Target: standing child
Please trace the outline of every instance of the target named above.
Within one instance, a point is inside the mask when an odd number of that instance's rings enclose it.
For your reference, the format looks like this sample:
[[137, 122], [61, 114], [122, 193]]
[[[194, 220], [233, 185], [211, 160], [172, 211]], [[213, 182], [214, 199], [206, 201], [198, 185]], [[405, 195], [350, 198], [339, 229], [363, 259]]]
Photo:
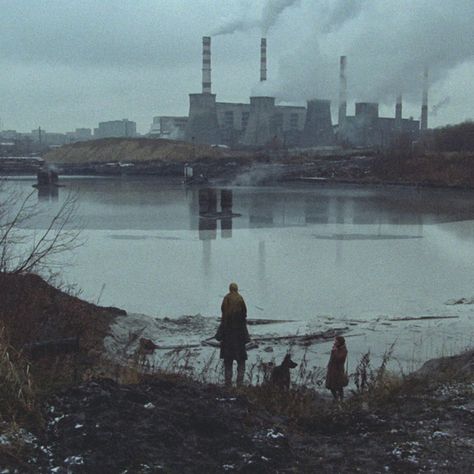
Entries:
[[336, 336], [334, 342], [333, 348], [332, 348], [329, 362], [327, 367], [326, 386], [331, 392], [335, 400], [343, 400], [344, 393], [343, 392], [343, 387], [347, 386], [348, 382], [348, 378], [345, 369], [345, 364], [348, 352], [345, 343], [345, 338], [341, 336]]

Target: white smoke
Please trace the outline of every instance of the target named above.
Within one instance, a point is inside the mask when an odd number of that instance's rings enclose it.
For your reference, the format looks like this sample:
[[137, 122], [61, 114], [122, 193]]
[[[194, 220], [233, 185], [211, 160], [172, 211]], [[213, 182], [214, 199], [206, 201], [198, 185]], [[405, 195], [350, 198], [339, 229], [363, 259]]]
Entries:
[[268, 0], [263, 8], [261, 20], [261, 25], [263, 37], [267, 35], [270, 28], [275, 25], [278, 19], [283, 12], [288, 8], [292, 6], [300, 3], [300, 0]]
[[248, 12], [243, 12], [240, 17], [230, 19], [224, 22], [223, 25], [218, 28], [211, 33], [212, 36], [225, 35], [232, 34], [238, 32], [243, 32], [251, 30], [251, 29], [260, 28], [263, 35], [266, 36], [270, 28], [275, 25], [281, 15], [287, 8], [300, 3], [301, 0], [267, 0], [263, 7], [260, 19], [250, 18], [248, 16]]
[[215, 36], [232, 34], [236, 32], [244, 32], [255, 28], [260, 26], [260, 21], [246, 18], [236, 18], [227, 21], [221, 26], [217, 29], [212, 32], [210, 36]]
[[322, 6], [323, 15], [324, 20], [321, 29], [323, 33], [329, 33], [337, 30], [343, 26], [348, 21], [358, 16], [361, 12], [365, 3], [369, 0], [336, 0], [333, 4], [326, 6]]
[[280, 55], [277, 97], [284, 100], [301, 102], [314, 97], [331, 99], [337, 102], [338, 76], [338, 57], [345, 54], [348, 59], [347, 71], [349, 100], [370, 101], [393, 104], [397, 93], [402, 93], [408, 102], [419, 104], [421, 100], [424, 64], [430, 67], [430, 87], [443, 80], [452, 69], [474, 59], [474, 27], [474, 2], [470, 0], [458, 0], [454, 3], [441, 0], [385, 0], [376, 2], [364, 0], [340, 0], [315, 2], [306, 0], [298, 12], [301, 24], [314, 25], [311, 29], [285, 24], [283, 15], [279, 22], [278, 34], [288, 36], [293, 30], [293, 43], [287, 52]]

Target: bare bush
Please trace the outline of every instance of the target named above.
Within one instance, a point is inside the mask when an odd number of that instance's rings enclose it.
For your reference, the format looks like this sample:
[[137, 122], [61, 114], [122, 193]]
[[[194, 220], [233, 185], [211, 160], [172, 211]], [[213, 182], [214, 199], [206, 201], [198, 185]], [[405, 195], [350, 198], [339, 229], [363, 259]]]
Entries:
[[32, 272], [41, 273], [60, 263], [56, 258], [64, 252], [72, 250], [80, 245], [79, 236], [81, 230], [77, 225], [77, 196], [71, 193], [67, 195], [59, 209], [49, 222], [47, 227], [38, 233], [29, 231], [35, 218], [40, 214], [37, 204], [33, 202], [34, 191], [25, 196], [20, 196], [15, 191], [6, 192], [6, 197], [0, 205], [0, 273], [25, 273]]

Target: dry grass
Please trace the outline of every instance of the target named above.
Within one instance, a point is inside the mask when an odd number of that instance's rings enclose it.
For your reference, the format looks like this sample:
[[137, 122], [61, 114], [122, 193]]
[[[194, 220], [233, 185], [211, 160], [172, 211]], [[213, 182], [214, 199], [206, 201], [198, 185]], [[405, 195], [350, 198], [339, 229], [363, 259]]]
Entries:
[[36, 399], [30, 370], [30, 366], [24, 357], [10, 345], [6, 335], [5, 329], [2, 324], [0, 328], [0, 416], [2, 420], [9, 421], [32, 414], [35, 410], [36, 406]]

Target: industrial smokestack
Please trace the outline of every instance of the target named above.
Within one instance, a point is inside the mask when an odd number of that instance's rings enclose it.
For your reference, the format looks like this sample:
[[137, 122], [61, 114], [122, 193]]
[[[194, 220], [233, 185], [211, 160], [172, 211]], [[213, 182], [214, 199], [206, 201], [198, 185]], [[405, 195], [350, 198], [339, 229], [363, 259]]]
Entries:
[[402, 127], [402, 96], [400, 93], [397, 97], [396, 101], [395, 118], [395, 128], [397, 131], [401, 131]]
[[267, 79], [267, 42], [266, 38], [261, 38], [261, 47], [260, 54], [261, 52], [260, 58], [261, 56], [260, 67], [260, 81], [266, 81]]
[[428, 69], [426, 66], [424, 70], [423, 83], [422, 103], [421, 116], [420, 129], [423, 131], [428, 129]]
[[202, 59], [202, 93], [211, 93], [211, 37], [205, 36], [202, 39], [203, 50]]
[[339, 129], [343, 128], [345, 124], [347, 109], [347, 90], [346, 67], [347, 61], [345, 56], [340, 56], [340, 81], [339, 100], [339, 104], [338, 121]]

